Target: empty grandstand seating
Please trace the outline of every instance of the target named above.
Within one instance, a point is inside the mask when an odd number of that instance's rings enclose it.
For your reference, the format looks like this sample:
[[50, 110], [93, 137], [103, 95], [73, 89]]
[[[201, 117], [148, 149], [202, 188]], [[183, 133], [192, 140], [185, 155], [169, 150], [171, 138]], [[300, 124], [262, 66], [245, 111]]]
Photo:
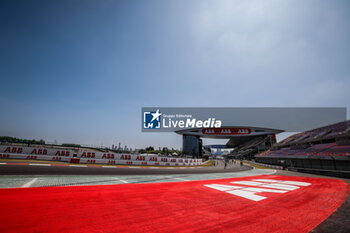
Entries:
[[266, 143], [271, 144], [271, 136], [263, 136], [261, 137], [255, 138], [247, 142], [236, 148], [235, 149], [235, 150], [230, 153], [230, 156], [237, 158], [246, 158], [250, 156], [254, 156], [259, 151], [259, 147], [263, 147], [264, 150], [266, 146]]
[[277, 156], [281, 155], [302, 156], [350, 156], [350, 145], [344, 145], [340, 146], [335, 143], [329, 143], [327, 144], [319, 144], [312, 146], [309, 147], [305, 149], [293, 149], [289, 147], [285, 148], [282, 148], [278, 150], [272, 150], [265, 152], [259, 155], [266, 156]]
[[[301, 168], [305, 170], [309, 169], [320, 171], [320, 170], [337, 171], [350, 171], [350, 133], [349, 129], [350, 125], [350, 121], [346, 121], [293, 135], [287, 138], [279, 143], [274, 145], [271, 149], [255, 156], [256, 161], [276, 165], [281, 165], [294, 168]], [[348, 177], [350, 173], [346, 172], [346, 177]]]
[[319, 153], [319, 154], [327, 156], [350, 156], [350, 145], [347, 145], [341, 146], [336, 145], [323, 151]]
[[323, 127], [296, 134], [292, 136], [287, 138], [276, 145], [277, 146], [286, 146], [290, 145], [310, 142], [324, 140], [330, 140], [335, 139], [335, 138], [344, 136], [349, 135], [350, 131], [349, 132], [350, 126], [350, 121], [344, 121], [346, 122], [341, 122]]

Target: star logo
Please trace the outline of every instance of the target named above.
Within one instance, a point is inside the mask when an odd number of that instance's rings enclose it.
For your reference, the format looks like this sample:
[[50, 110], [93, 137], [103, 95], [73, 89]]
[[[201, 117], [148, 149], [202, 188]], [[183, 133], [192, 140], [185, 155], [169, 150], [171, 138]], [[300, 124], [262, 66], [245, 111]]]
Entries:
[[158, 110], [154, 113], [151, 113], [151, 114], [153, 117], [151, 121], [152, 122], [155, 120], [159, 121], [159, 117], [163, 114], [161, 113], [159, 113], [159, 109], [156, 109]]
[[157, 129], [161, 128], [161, 117], [162, 113], [158, 111], [160, 110], [158, 109], [155, 111], [144, 111], [143, 114], [143, 128], [146, 129]]

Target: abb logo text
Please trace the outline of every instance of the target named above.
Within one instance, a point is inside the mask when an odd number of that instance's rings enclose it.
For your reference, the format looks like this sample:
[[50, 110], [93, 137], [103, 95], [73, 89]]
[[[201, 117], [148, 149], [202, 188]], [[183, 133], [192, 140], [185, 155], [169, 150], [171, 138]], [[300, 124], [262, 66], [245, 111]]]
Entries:
[[10, 155], [8, 154], [0, 154], [0, 158], [5, 159], [11, 158], [10, 157]]
[[131, 155], [121, 155], [120, 159], [123, 160], [131, 160]]
[[69, 151], [65, 151], [64, 150], [60, 151], [57, 151], [55, 155], [56, 156], [70, 156], [70, 152]]
[[110, 153], [106, 154], [103, 154], [102, 159], [114, 159], [115, 158], [114, 154], [108, 154]]
[[43, 155], [47, 155], [47, 149], [33, 149], [31, 153], [32, 154]]
[[83, 152], [81, 156], [81, 158], [95, 158], [95, 153], [93, 152]]
[[22, 153], [23, 151], [24, 150], [20, 147], [14, 147], [10, 148], [12, 147], [7, 147], [4, 152], [7, 153]]
[[268, 198], [261, 195], [258, 195], [258, 193], [286, 193], [300, 188], [300, 186], [308, 186], [312, 184], [310, 183], [295, 181], [287, 181], [267, 179], [254, 179], [250, 181], [239, 181], [229, 182], [236, 185], [211, 184], [209, 185], [204, 185], [204, 186], [238, 196], [254, 201], [260, 201]]

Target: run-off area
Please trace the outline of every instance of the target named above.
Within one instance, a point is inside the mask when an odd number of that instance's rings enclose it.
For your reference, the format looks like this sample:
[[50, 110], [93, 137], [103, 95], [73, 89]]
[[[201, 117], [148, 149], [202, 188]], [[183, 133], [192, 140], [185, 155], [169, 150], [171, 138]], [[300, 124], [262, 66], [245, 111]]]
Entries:
[[[30, 188], [10, 188], [0, 189], [0, 232], [134, 232], [309, 232], [322, 222], [343, 204], [349, 194], [349, 185], [343, 180], [303, 177], [268, 175], [261, 175], [221, 179], [209, 179], [202, 176], [202, 180], [192, 181], [141, 183], [124, 183], [132, 180], [127, 177], [117, 177], [122, 185], [101, 185]], [[38, 177], [22, 181], [22, 185], [27, 184], [35, 185], [42, 181]], [[171, 176], [172, 179], [179, 178], [184, 179], [184, 176]], [[242, 191], [251, 195], [241, 195]]]

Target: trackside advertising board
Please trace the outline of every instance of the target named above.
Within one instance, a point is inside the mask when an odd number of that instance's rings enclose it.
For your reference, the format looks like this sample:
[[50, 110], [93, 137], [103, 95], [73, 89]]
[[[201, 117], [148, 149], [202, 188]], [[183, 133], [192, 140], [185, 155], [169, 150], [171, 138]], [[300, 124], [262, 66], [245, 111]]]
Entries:
[[[100, 164], [108, 164], [112, 165], [117, 164], [140, 165], [170, 166], [194, 166], [203, 164], [202, 159], [181, 158], [167, 157], [161, 157], [149, 155], [129, 154], [116, 153], [104, 152], [96, 152], [81, 150], [79, 150], [76, 157], [80, 159], [79, 163]], [[39, 160], [58, 161], [69, 162], [75, 153], [73, 150], [64, 150], [47, 148], [29, 147], [7, 146], [0, 146], [0, 159], [20, 159]]]

